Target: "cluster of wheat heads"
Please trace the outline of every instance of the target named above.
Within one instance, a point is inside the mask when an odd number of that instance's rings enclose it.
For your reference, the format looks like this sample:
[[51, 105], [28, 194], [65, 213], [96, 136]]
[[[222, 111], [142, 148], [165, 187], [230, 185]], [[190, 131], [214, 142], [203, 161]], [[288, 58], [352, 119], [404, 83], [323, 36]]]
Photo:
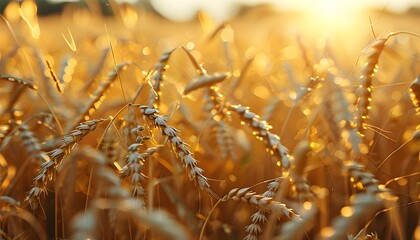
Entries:
[[[401, 45], [396, 34], [372, 41], [364, 53], [359, 75], [357, 68], [337, 67], [335, 60], [324, 55], [319, 63], [309, 57], [317, 54], [297, 43], [307, 57], [292, 59], [276, 56], [275, 51], [247, 54], [247, 42], [225, 36], [236, 30], [234, 26], [223, 25], [207, 35], [181, 43], [158, 42], [157, 29], [133, 31], [134, 16], [149, 15], [128, 5], [113, 5], [114, 17], [105, 19], [89, 10], [76, 9], [65, 11], [60, 18], [64, 27], [74, 18], [77, 28], [63, 32], [63, 40], [47, 25], [58, 19], [37, 19], [34, 1], [26, 1], [9, 4], [2, 19], [2, 44], [0, 48], [0, 122], [1, 238], [10, 239], [273, 239], [409, 239], [418, 237], [419, 170], [419, 61], [406, 53], [420, 50]], [[107, 23], [103, 30], [85, 31], [87, 21]], [[148, 16], [141, 20], [154, 25], [161, 20]], [[299, 75], [302, 65], [310, 69], [311, 76]], [[112, 32], [112, 26], [131, 31]]]

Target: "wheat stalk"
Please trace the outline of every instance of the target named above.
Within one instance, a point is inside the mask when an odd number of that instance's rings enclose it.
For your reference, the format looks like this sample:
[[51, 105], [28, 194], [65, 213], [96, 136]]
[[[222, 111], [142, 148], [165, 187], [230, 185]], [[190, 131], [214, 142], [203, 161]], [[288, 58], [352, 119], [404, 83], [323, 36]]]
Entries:
[[74, 121], [68, 125], [69, 129], [73, 129], [75, 125], [84, 120], [88, 120], [93, 113], [94, 112], [98, 109], [105, 97], [105, 93], [110, 87], [114, 80], [117, 79], [118, 75], [121, 71], [125, 70], [129, 64], [125, 62], [124, 63], [118, 64], [115, 69], [114, 69], [109, 72], [107, 77], [105, 81], [99, 84], [98, 88], [91, 94], [91, 97], [88, 102], [84, 104], [84, 107], [80, 110], [81, 114], [80, 113], [79, 118], [75, 118], [75, 121]]
[[10, 134], [11, 134], [13, 130], [13, 126], [15, 125], [15, 121], [9, 121], [5, 124], [0, 125], [0, 151], [1, 151], [6, 147], [5, 145], [10, 141], [5, 141], [8, 137], [9, 139], [11, 138]]
[[3, 220], [2, 225], [2, 230], [0, 230], [0, 234], [3, 239], [11, 239], [15, 238], [21, 234], [18, 229], [14, 229], [14, 225], [19, 225], [19, 221], [9, 221], [12, 219], [18, 219], [27, 222], [28, 225], [32, 227], [36, 234], [36, 238], [43, 240], [47, 240], [47, 235], [42, 225], [36, 217], [26, 210], [22, 208], [20, 202], [11, 197], [7, 196], [0, 196], [0, 209], [2, 220]]
[[0, 114], [8, 113], [12, 113], [13, 112], [13, 108], [20, 97], [24, 92], [25, 88], [24, 86], [20, 85], [16, 85], [14, 88], [13, 94], [10, 98], [8, 102], [7, 106]]
[[100, 60], [91, 73], [88, 79], [85, 84], [81, 89], [80, 91], [83, 95], [86, 91], [88, 91], [91, 86], [95, 81], [96, 78], [99, 74], [103, 68], [105, 64], [107, 57], [111, 49], [110, 47], [107, 47], [103, 49], [101, 55]]

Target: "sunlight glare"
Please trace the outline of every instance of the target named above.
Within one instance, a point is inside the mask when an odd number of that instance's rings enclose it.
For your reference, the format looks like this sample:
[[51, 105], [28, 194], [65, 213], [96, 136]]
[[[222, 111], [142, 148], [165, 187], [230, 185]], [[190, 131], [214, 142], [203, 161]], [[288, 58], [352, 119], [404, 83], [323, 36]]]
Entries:
[[311, 3], [307, 5], [306, 10], [310, 19], [319, 23], [333, 25], [340, 25], [346, 22], [350, 22], [356, 18], [361, 16], [359, 16], [362, 9], [362, 7], [360, 3], [356, 1], [352, 2], [346, 1], [324, 0], [317, 0], [309, 2]]
[[312, 9], [317, 9], [314, 11], [317, 11], [319, 15], [327, 19], [336, 19], [342, 17], [342, 13], [346, 12], [346, 2], [342, 1], [326, 0], [321, 0], [319, 4]]

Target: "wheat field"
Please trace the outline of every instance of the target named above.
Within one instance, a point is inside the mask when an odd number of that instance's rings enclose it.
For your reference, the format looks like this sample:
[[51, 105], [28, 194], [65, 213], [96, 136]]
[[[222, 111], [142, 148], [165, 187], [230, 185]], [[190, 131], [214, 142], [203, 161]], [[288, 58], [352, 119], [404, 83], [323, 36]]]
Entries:
[[104, 16], [93, 0], [87, 8], [69, 4], [58, 14], [40, 17], [34, 1], [10, 2], [2, 13], [0, 47], [0, 239], [339, 239], [420, 239], [419, 214], [420, 180], [420, 40], [418, 26], [420, 15], [408, 14], [402, 16], [376, 11], [377, 22], [361, 17], [354, 23], [359, 29], [316, 27], [305, 22], [305, 17], [295, 13], [279, 13], [267, 5], [246, 9], [231, 20], [218, 24], [202, 11], [195, 20], [185, 23], [172, 22], [140, 7], [109, 1], [110, 16]]

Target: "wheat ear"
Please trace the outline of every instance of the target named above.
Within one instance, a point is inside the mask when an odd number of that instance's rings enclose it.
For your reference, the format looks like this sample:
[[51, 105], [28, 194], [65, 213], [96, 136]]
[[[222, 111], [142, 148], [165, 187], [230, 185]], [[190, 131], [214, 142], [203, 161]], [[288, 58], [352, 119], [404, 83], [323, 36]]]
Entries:
[[367, 147], [362, 140], [362, 136], [358, 133], [357, 126], [353, 121], [353, 116], [349, 109], [350, 104], [349, 104], [340, 87], [329, 77], [327, 80], [327, 93], [330, 97], [326, 101], [326, 110], [332, 114], [333, 126], [333, 132], [338, 135], [338, 137], [341, 141], [342, 145], [346, 151], [350, 152], [350, 157], [357, 160], [363, 156], [362, 153], [367, 153]]
[[314, 205], [308, 202], [305, 205], [308, 209], [305, 208], [300, 214], [301, 220], [295, 218], [290, 221], [285, 223], [281, 226], [280, 231], [278, 236], [274, 237], [274, 240], [284, 240], [303, 239], [307, 231], [309, 231], [315, 223], [316, 219], [319, 209]]
[[20, 78], [7, 74], [0, 74], [0, 80], [3, 80], [16, 83], [22, 85], [31, 89], [37, 92], [38, 91], [38, 87], [31, 82], [28, 81], [24, 79]]
[[377, 211], [383, 206], [382, 199], [379, 195], [375, 195], [366, 193], [364, 194], [357, 194], [351, 198], [351, 205], [346, 207], [342, 208], [340, 217], [334, 219], [332, 227], [328, 227], [321, 230], [321, 238], [326, 240], [345, 239], [347, 238], [348, 234], [357, 230], [359, 225], [364, 222], [367, 222], [374, 214]]
[[151, 90], [150, 95], [148, 101], [148, 105], [151, 107], [158, 107], [160, 102], [161, 88], [164, 78], [164, 73], [167, 69], [168, 68], [167, 64], [171, 55], [177, 48], [172, 49], [164, 52], [161, 56], [158, 62], [153, 68], [151, 71], [152, 75], [150, 79]]
[[[251, 216], [251, 223], [247, 226], [245, 230], [247, 234], [244, 239], [249, 240], [258, 239], [261, 234], [262, 234], [263, 230], [262, 230], [264, 225], [268, 222], [268, 217], [270, 213], [267, 209], [261, 208], [252, 215]], [[262, 195], [262, 197], [269, 198], [273, 198], [277, 195], [276, 194], [280, 188], [280, 183], [281, 185], [282, 178], [278, 178], [268, 184], [267, 189]]]
[[204, 109], [211, 113], [211, 124], [214, 138], [216, 139], [218, 151], [220, 154], [222, 159], [226, 159], [229, 157], [233, 159], [236, 157], [233, 150], [234, 148], [234, 142], [231, 130], [225, 121], [230, 121], [230, 114], [226, 106], [226, 98], [218, 91], [218, 87], [214, 85], [221, 82], [228, 78], [228, 74], [222, 73], [217, 73], [209, 75], [206, 70], [194, 57], [189, 51], [183, 48], [198, 73], [197, 77], [188, 83], [184, 90], [183, 94], [185, 95], [197, 89], [204, 88], [205, 90], [205, 105]]
[[96, 78], [99, 74], [103, 68], [103, 67], [105, 64], [108, 54], [109, 53], [111, 49], [110, 47], [107, 47], [103, 49], [101, 55], [100, 60], [91, 73], [85, 85], [81, 88], [80, 92], [83, 94], [87, 91], [88, 91], [91, 86], [95, 81]]
[[[142, 172], [142, 169], [145, 163], [148, 159], [151, 156], [157, 151], [157, 147], [152, 147], [142, 152], [139, 148], [143, 145], [144, 139], [139, 133], [135, 142], [128, 147], [128, 153], [125, 158], [128, 164], [124, 165], [119, 173], [119, 174], [122, 179], [129, 177], [131, 177], [131, 181], [132, 195], [137, 199], [138, 199], [142, 206], [146, 205], [145, 204], [145, 191], [142, 185], [146, 177]], [[142, 126], [138, 126], [133, 130], [140, 133], [144, 128]]]
[[176, 157], [180, 159], [186, 170], [190, 179], [197, 183], [200, 188], [206, 190], [210, 192], [210, 186], [206, 178], [203, 174], [204, 171], [197, 166], [197, 160], [193, 156], [187, 145], [178, 135], [179, 130], [171, 126], [166, 123], [167, 117], [158, 114], [158, 110], [154, 108], [140, 105], [140, 106], [132, 104], [134, 106], [138, 106], [142, 114], [152, 121], [154, 126], [160, 130], [163, 135], [168, 137], [170, 142], [174, 148]]
[[270, 197], [266, 197], [259, 195], [247, 188], [238, 189], [240, 188], [234, 188], [226, 195], [222, 199], [222, 201], [234, 200], [235, 201], [241, 201], [247, 203], [265, 211], [271, 212], [277, 214], [284, 216], [289, 219], [299, 218], [299, 215], [295, 213], [292, 209], [287, 208], [285, 204], [277, 201]]
[[53, 68], [52, 67], [52, 66], [48, 60], [46, 60], [47, 67], [48, 67], [51, 78], [54, 82], [56, 88], [58, 92], [62, 93], [62, 88], [61, 90], [60, 82]]
[[420, 114], [420, 74], [411, 84], [409, 89], [410, 93], [410, 98], [415, 108], [417, 114]]
[[[301, 205], [305, 204], [307, 205], [309, 204], [315, 208], [317, 208], [316, 204], [314, 201], [316, 197], [309, 184], [304, 174], [304, 170], [308, 159], [308, 155], [311, 150], [309, 143], [306, 141], [301, 141], [296, 147], [292, 158], [293, 160], [292, 165], [290, 169], [290, 178], [286, 179], [280, 183], [279, 181], [275, 181], [270, 184], [266, 192], [264, 192], [263, 196], [270, 196], [276, 199], [284, 199], [289, 191], [289, 197], [293, 200], [297, 201], [297, 203]], [[270, 236], [266, 234], [273, 232], [272, 229], [275, 224], [275, 219], [270, 215], [266, 224], [263, 223], [259, 225], [265, 225], [264, 231], [266, 237]], [[308, 225], [310, 221], [306, 221], [305, 223], [299, 223], [299, 225], [306, 225], [309, 229]], [[254, 233], [248, 233], [248, 235], [259, 238], [257, 237], [259, 236]], [[259, 224], [255, 223], [253, 218], [251, 218], [253, 224]], [[267, 212], [263, 212], [263, 214], [267, 215]]]
[[[192, 239], [180, 223], [174, 220], [170, 215], [163, 211], [152, 211], [146, 212], [138, 201], [130, 197], [128, 191], [121, 186], [121, 182], [117, 175], [105, 165], [107, 161], [105, 156], [96, 150], [89, 147], [80, 149], [77, 154], [93, 164], [93, 173], [99, 184], [95, 198], [91, 200], [89, 207], [85, 211], [80, 213], [73, 218], [72, 225], [74, 230], [73, 239], [85, 239], [95, 237], [94, 231], [99, 227], [98, 224], [101, 220], [99, 218], [99, 211], [104, 210], [116, 211], [127, 214], [133, 218], [135, 222], [142, 226], [147, 226], [166, 237], [167, 239], [184, 240]], [[107, 195], [107, 198], [99, 198], [101, 194]]]
[[[110, 132], [112, 131], [106, 131], [104, 138], [103, 136], [103, 141], [100, 143], [99, 148], [106, 156], [108, 158], [108, 162], [111, 163], [117, 162], [119, 160], [121, 152], [120, 143], [116, 138], [116, 133]], [[125, 136], [127, 135], [122, 135]]]
[[[341, 239], [346, 237], [350, 233], [355, 231], [360, 223], [366, 223], [374, 214], [376, 212], [382, 208], [395, 205], [396, 198], [389, 191], [389, 190], [378, 185], [379, 181], [371, 173], [364, 171], [364, 166], [353, 161], [343, 163], [342, 168], [350, 178], [350, 180], [354, 188], [361, 193], [356, 194], [352, 196], [350, 205], [345, 207], [341, 211], [341, 215], [334, 219], [332, 227], [324, 228], [321, 232], [322, 239]], [[392, 222], [397, 225], [392, 227], [395, 228], [400, 237], [402, 236], [398, 231], [401, 227], [399, 222]], [[394, 212], [393, 213], [397, 219], [401, 216]]]
[[313, 202], [315, 198], [315, 194], [311, 189], [310, 185], [304, 174], [304, 171], [307, 164], [308, 158], [308, 154], [312, 151], [309, 142], [305, 141], [301, 141], [296, 147], [294, 151], [294, 158], [293, 165], [290, 172], [290, 176], [292, 183], [292, 198], [297, 200], [299, 203], [303, 203], [307, 201]]
[[[257, 114], [250, 112], [248, 107], [237, 105], [221, 106], [220, 101], [216, 100], [224, 97], [215, 86], [208, 89], [212, 94], [212, 98], [215, 103], [213, 104], [220, 107], [219, 113], [223, 113], [227, 108], [239, 114], [243, 123], [248, 125], [253, 129], [253, 133], [257, 139], [262, 140], [266, 145], [268, 150], [275, 160], [278, 166], [282, 167], [283, 174], [286, 178], [289, 174], [288, 170], [292, 162], [292, 158], [289, 154], [287, 149], [281, 144], [280, 139], [277, 135], [270, 132], [271, 126], [266, 121], [260, 120], [260, 118]], [[250, 217], [252, 222], [246, 229], [247, 235], [245, 239], [249, 240], [258, 238], [261, 232], [261, 227], [267, 220], [267, 216], [268, 212], [263, 209], [260, 209]], [[264, 197], [273, 197], [279, 189], [281, 178], [279, 178], [269, 184], [266, 192], [262, 193]]]
[[19, 130], [19, 136], [22, 142], [22, 143], [29, 154], [33, 155], [35, 160], [36, 160], [41, 164], [45, 162], [50, 161], [50, 157], [43, 151], [42, 150], [38, 139], [34, 137], [34, 133], [31, 131], [27, 125], [23, 123], [23, 124], [19, 125], [18, 132]]
[[54, 179], [56, 173], [56, 169], [60, 164], [65, 156], [68, 155], [74, 146], [76, 144], [82, 140], [85, 136], [91, 132], [96, 129], [97, 123], [104, 121], [102, 120], [89, 120], [82, 123], [68, 134], [63, 137], [59, 140], [56, 148], [48, 153], [50, 160], [45, 162], [41, 164], [38, 174], [34, 179], [32, 187], [29, 191], [25, 200], [29, 203], [32, 209], [37, 209], [39, 200], [41, 195], [47, 193], [47, 186], [48, 182]]
[[205, 89], [205, 105], [204, 109], [210, 113], [211, 115], [212, 136], [216, 140], [217, 144], [217, 151], [220, 155], [223, 160], [228, 158], [235, 159], [236, 157], [234, 149], [235, 145], [234, 137], [232, 131], [231, 127], [226, 123], [231, 121], [230, 113], [226, 107], [227, 103], [225, 97], [221, 94], [216, 86], [212, 86]]
[[270, 132], [271, 126], [265, 121], [260, 120], [260, 117], [256, 114], [250, 111], [249, 112], [249, 107], [238, 105], [230, 105], [229, 109], [236, 113], [240, 116], [243, 123], [249, 125], [253, 129], [253, 133], [256, 137], [258, 139], [262, 141], [267, 145], [267, 149], [276, 161], [277, 165], [281, 167], [286, 174], [291, 165], [291, 158], [288, 152], [287, 148], [282, 145], [279, 136], [275, 134]]
[[357, 127], [357, 131], [364, 137], [364, 131], [366, 128], [365, 124], [369, 116], [369, 112], [371, 108], [372, 94], [372, 81], [378, 68], [378, 64], [380, 56], [385, 46], [385, 44], [388, 38], [385, 39], [378, 39], [373, 42], [369, 48], [367, 52], [366, 60], [365, 64], [362, 69], [362, 74], [360, 78], [361, 84], [357, 94], [356, 109], [355, 119], [355, 123]]

